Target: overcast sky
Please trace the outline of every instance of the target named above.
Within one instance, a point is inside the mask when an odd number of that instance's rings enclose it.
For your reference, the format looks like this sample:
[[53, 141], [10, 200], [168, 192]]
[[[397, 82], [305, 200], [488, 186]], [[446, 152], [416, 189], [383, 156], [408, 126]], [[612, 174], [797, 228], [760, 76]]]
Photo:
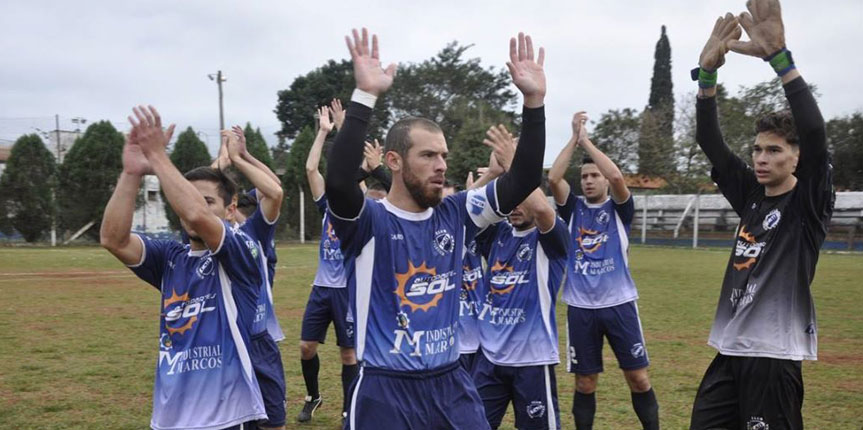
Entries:
[[[717, 16], [727, 11], [737, 13], [745, 9], [744, 1], [634, 0], [583, 1], [575, 0], [541, 2], [440, 0], [432, 2], [377, 1], [347, 3], [332, 1], [148, 1], [5, 1], [0, 21], [0, 142], [7, 144], [26, 132], [54, 129], [53, 114], [60, 114], [62, 129], [74, 129], [71, 118], [84, 117], [90, 122], [106, 119], [122, 130], [129, 129], [125, 118], [134, 104], [153, 103], [166, 121], [204, 132], [212, 154], [216, 153], [218, 129], [217, 87], [206, 75], [222, 70], [228, 78], [224, 88], [226, 124], [250, 122], [260, 127], [272, 145], [279, 126], [275, 116], [276, 92], [329, 59], [347, 58], [343, 36], [353, 27], [367, 26], [380, 37], [382, 62], [419, 62], [434, 55], [451, 40], [474, 45], [467, 55], [481, 58], [485, 66], [504, 67], [508, 54], [508, 39], [523, 30], [546, 49], [548, 144], [546, 162], [548, 166], [569, 136], [569, 121], [574, 111], [584, 109], [596, 119], [607, 109], [643, 108], [648, 98], [654, 50], [661, 26], [666, 24], [672, 50], [672, 66], [675, 96], [679, 99], [696, 89], [688, 77]], [[782, 2], [787, 44], [805, 78], [819, 87], [821, 109], [827, 119], [863, 109], [863, 54], [863, 0], [832, 0], [824, 2], [789, 0]], [[718, 78], [732, 90], [769, 79], [775, 74], [759, 59], [730, 54]]]

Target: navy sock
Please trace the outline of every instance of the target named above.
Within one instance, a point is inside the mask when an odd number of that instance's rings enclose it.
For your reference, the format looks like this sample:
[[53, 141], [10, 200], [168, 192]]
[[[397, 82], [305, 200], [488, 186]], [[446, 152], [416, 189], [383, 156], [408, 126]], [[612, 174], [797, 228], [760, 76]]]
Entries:
[[351, 386], [358, 373], [358, 364], [348, 365], [343, 364], [341, 377], [343, 390], [343, 412], [347, 412], [350, 404], [351, 390]]
[[317, 353], [314, 357], [308, 360], [301, 360], [302, 373], [306, 386], [308, 395], [315, 399], [319, 398], [320, 396], [318, 384], [318, 375], [320, 367], [320, 363]]
[[585, 394], [576, 391], [573, 401], [573, 406], [572, 410], [575, 420], [577, 430], [592, 430], [595, 412], [596, 410], [596, 398], [595, 393]]
[[632, 392], [631, 395], [633, 407], [644, 429], [645, 430], [659, 430], [659, 407], [653, 388], [643, 393], [638, 393]]

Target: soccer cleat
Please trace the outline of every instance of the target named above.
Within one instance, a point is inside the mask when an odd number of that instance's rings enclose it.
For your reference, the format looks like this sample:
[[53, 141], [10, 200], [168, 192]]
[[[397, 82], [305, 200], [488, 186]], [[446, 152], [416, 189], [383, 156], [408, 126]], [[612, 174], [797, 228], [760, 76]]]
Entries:
[[296, 419], [300, 422], [307, 422], [311, 420], [314, 413], [322, 403], [322, 397], [320, 396], [316, 399], [314, 399], [310, 396], [305, 396], [305, 402], [303, 408]]

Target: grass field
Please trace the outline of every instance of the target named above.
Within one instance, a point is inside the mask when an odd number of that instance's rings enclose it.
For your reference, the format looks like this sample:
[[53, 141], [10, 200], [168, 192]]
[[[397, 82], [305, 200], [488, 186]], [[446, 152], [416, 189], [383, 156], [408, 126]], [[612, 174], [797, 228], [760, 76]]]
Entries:
[[[147, 429], [149, 424], [154, 367], [157, 354], [159, 294], [127, 271], [104, 250], [93, 248], [23, 249], [0, 248], [0, 429]], [[651, 360], [651, 378], [659, 400], [663, 429], [685, 429], [698, 382], [715, 352], [705, 344], [712, 320], [728, 250], [698, 250], [634, 247], [630, 261], [641, 296], [639, 306]], [[813, 288], [819, 317], [820, 361], [804, 363], [805, 391], [804, 416], [808, 429], [861, 429], [863, 421], [863, 314], [859, 309], [863, 293], [863, 255], [855, 255], [822, 254]], [[305, 394], [300, 369], [297, 343], [302, 314], [316, 267], [316, 245], [280, 246], [275, 292], [276, 311], [288, 339], [280, 345], [286, 368], [289, 428], [316, 429], [339, 429], [341, 397], [338, 349], [329, 343], [320, 347], [323, 406], [310, 425], [298, 425], [293, 421]], [[639, 429], [624, 380], [606, 344], [606, 372], [599, 379], [596, 429]], [[563, 428], [574, 429], [571, 413], [573, 379], [560, 365], [557, 376]], [[558, 303], [558, 322], [562, 329], [566, 309]], [[503, 428], [512, 429], [511, 411]]]

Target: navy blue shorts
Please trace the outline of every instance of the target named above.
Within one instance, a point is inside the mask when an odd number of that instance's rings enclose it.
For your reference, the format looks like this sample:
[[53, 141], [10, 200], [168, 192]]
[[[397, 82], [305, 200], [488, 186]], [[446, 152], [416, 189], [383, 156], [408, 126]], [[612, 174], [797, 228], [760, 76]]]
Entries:
[[353, 321], [349, 321], [348, 292], [347, 288], [336, 288], [313, 286], [304, 312], [301, 331], [301, 341], [315, 341], [324, 344], [330, 321], [334, 324], [337, 340], [337, 345], [341, 347], [354, 348], [354, 332]]
[[459, 359], [459, 363], [462, 368], [471, 376], [475, 363], [477, 355], [481, 355], [478, 351], [473, 353], [464, 353], [460, 354]]
[[636, 302], [632, 301], [611, 307], [592, 309], [568, 306], [567, 313], [567, 370], [571, 373], [586, 375], [601, 373], [603, 369], [602, 355], [603, 343], [603, 335], [607, 338], [622, 370], [636, 370], [649, 366], [649, 361]]
[[252, 364], [261, 392], [268, 419], [259, 423], [262, 427], [279, 427], [285, 425], [286, 420], [285, 389], [286, 389], [283, 366], [278, 346], [267, 331], [251, 336], [250, 353]]
[[511, 401], [515, 412], [515, 427], [521, 430], [533, 430], [540, 429], [549, 430], [560, 429], [560, 421], [554, 365], [540, 365], [519, 367], [495, 365], [483, 353], [477, 352], [472, 375], [486, 411], [486, 417], [492, 429], [498, 429]]
[[223, 429], [221, 430], [259, 430], [257, 423], [257, 422], [252, 421], [240, 424]]
[[481, 400], [469, 375], [460, 366], [457, 361], [441, 368], [423, 372], [400, 372], [363, 366], [353, 384], [351, 402], [344, 430], [366, 430], [377, 429], [398, 430], [489, 430]]

